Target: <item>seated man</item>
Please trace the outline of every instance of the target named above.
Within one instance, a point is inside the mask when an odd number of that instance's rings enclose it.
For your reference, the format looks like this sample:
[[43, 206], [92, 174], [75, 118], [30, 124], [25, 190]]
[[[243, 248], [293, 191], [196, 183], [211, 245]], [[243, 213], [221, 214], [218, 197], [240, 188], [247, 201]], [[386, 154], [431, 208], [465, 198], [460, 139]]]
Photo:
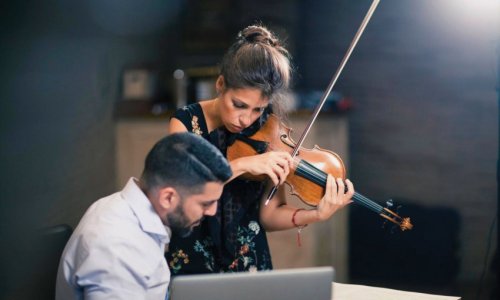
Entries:
[[189, 133], [171, 135], [160, 140], [152, 149], [147, 156], [143, 173], [140, 180], [131, 177], [123, 190], [101, 199], [91, 205], [82, 218], [64, 249], [59, 266], [56, 288], [56, 299], [165, 299], [171, 274], [164, 258], [165, 245], [169, 243], [171, 233], [186, 236], [190, 234], [193, 227], [199, 225], [204, 216], [213, 216], [217, 209], [217, 202], [221, 195], [224, 183], [232, 174], [229, 164], [219, 151], [204, 139]]

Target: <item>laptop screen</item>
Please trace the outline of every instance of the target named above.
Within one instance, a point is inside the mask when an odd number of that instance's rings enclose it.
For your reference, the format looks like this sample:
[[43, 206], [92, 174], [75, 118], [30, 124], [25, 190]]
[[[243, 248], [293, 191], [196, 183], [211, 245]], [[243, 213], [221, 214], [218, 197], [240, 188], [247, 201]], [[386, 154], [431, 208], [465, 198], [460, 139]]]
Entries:
[[172, 300], [209, 299], [228, 300], [244, 300], [248, 299], [267, 300], [324, 300], [329, 300], [332, 296], [332, 282], [334, 278], [334, 269], [331, 267], [316, 267], [312, 268], [283, 269], [270, 271], [231, 273], [193, 275], [178, 276], [173, 278], [171, 283], [170, 298]]

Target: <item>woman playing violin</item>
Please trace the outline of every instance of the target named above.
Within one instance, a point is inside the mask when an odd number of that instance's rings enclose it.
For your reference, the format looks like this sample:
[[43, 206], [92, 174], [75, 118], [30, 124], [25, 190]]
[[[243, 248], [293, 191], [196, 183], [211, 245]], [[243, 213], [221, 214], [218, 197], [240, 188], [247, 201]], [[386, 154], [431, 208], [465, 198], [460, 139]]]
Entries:
[[[271, 257], [266, 236], [267, 231], [284, 230], [326, 220], [350, 202], [355, 190], [350, 181], [328, 176], [325, 194], [315, 209], [307, 210], [292, 207], [286, 203], [283, 184], [293, 164], [293, 159], [288, 152], [278, 151], [270, 151], [265, 153], [238, 158], [229, 162], [234, 175], [226, 184], [218, 206], [217, 213], [214, 217], [206, 218], [188, 238], [173, 236], [166, 257], [173, 275], [218, 272], [230, 272], [272, 269]], [[216, 82], [217, 98], [189, 105], [176, 111], [169, 124], [169, 133], [188, 131], [200, 135], [219, 148], [224, 155], [231, 140], [236, 134], [250, 135], [258, 130], [265, 122], [271, 112], [279, 114], [280, 103], [288, 90], [291, 78], [291, 69], [288, 52], [271, 32], [263, 26], [249, 26], [239, 33], [236, 41], [229, 49], [223, 59], [219, 76]], [[249, 181], [238, 177], [246, 172], [255, 175], [266, 175], [271, 179], [267, 182]], [[279, 185], [278, 191], [268, 205], [264, 205], [267, 193], [273, 185]]]

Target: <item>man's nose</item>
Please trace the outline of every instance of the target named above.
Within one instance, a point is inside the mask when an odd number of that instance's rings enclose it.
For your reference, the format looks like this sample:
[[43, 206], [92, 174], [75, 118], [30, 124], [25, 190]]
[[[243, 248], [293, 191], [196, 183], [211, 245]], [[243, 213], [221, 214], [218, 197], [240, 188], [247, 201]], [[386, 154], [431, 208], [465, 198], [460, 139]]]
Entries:
[[214, 216], [216, 214], [218, 202], [216, 202], [208, 208], [204, 213], [204, 215], [210, 216]]

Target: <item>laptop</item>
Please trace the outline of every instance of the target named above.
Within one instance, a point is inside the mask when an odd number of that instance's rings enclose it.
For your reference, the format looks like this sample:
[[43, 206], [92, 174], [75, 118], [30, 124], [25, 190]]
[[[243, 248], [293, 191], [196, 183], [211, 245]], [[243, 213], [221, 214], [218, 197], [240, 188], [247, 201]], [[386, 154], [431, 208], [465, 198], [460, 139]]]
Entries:
[[332, 296], [332, 284], [334, 277], [334, 268], [330, 267], [314, 267], [312, 268], [306, 268], [284, 269], [269, 271], [234, 273], [226, 273], [178, 276], [173, 278], [171, 283], [170, 300], [212, 299], [223, 300], [255, 300], [329, 300]]

